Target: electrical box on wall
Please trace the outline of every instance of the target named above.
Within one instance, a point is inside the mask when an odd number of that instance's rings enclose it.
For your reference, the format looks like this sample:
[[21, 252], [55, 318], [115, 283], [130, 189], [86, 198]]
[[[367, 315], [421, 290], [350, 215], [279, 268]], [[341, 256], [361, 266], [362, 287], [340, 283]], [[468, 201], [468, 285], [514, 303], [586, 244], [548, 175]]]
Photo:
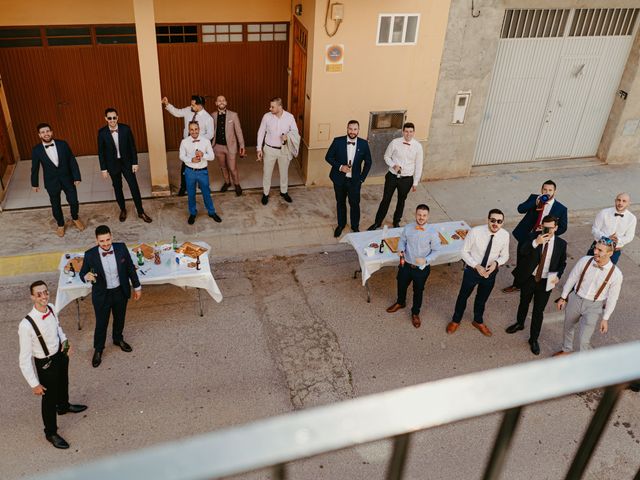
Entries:
[[456, 95], [455, 99], [453, 115], [452, 124], [457, 125], [463, 125], [464, 123], [466, 111], [470, 100], [471, 92], [469, 91], [459, 91]]
[[334, 20], [343, 20], [344, 18], [344, 5], [341, 3], [333, 3], [331, 7], [331, 19]]

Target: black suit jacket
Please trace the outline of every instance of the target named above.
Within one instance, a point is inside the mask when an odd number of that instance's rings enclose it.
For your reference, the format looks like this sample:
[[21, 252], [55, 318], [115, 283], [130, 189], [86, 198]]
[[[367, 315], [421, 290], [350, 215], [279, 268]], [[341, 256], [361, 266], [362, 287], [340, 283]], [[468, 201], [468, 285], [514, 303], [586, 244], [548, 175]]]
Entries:
[[[525, 214], [514, 230], [513, 235], [520, 244], [527, 240], [537, 220], [539, 213], [536, 209], [536, 201], [539, 195], [531, 194], [527, 200], [519, 205], [517, 209], [520, 214]], [[568, 225], [568, 212], [566, 207], [557, 200], [555, 200], [550, 210], [549, 214], [558, 218], [558, 228], [554, 235], [559, 236], [566, 232]]]
[[[519, 263], [513, 272], [517, 284], [520, 284], [528, 279], [538, 265], [542, 256], [543, 244], [533, 248], [533, 240], [538, 236], [535, 234], [530, 234], [527, 241], [521, 244], [519, 252], [523, 261]], [[549, 267], [549, 272], [558, 272], [558, 279], [562, 276], [566, 267], [567, 251], [567, 242], [555, 234], [554, 245], [551, 255]]]
[[123, 165], [129, 168], [133, 165], [138, 164], [135, 142], [132, 132], [129, 126], [118, 122], [118, 140], [120, 155], [120, 163], [118, 160], [116, 146], [107, 124], [98, 130], [98, 152], [100, 167], [102, 171], [107, 171], [110, 173], [116, 173], [120, 171]]
[[46, 152], [43, 144], [41, 143], [32, 148], [32, 156], [31, 183], [32, 187], [39, 187], [39, 171], [41, 165], [43, 170], [44, 185], [47, 190], [54, 189], [60, 189], [61, 185], [70, 186], [76, 181], [81, 181], [81, 176], [79, 167], [76, 159], [67, 143], [62, 140], [54, 139], [55, 147], [48, 147], [57, 149], [59, 163], [57, 167], [50, 159]]
[[[340, 166], [348, 164], [347, 151], [347, 142], [348, 136], [335, 137], [326, 154], [325, 159], [332, 167], [329, 176], [333, 183], [339, 186], [344, 184], [346, 179], [346, 174], [339, 171]], [[356, 151], [353, 162], [352, 169], [352, 179], [358, 183], [355, 184], [360, 184], [364, 182], [370, 170], [372, 163], [371, 155], [369, 145], [367, 141], [359, 137], [355, 139], [356, 143]]]
[[[112, 243], [117, 266], [121, 289], [126, 298], [130, 298], [131, 294], [131, 288], [130, 281], [135, 289], [141, 286], [132, 260], [128, 250], [124, 243]], [[93, 284], [92, 293], [92, 298], [98, 301], [106, 295], [107, 291], [107, 286], [105, 274], [100, 257], [101, 251], [99, 245], [85, 251], [83, 264], [79, 275], [81, 280], [85, 283], [85, 276], [93, 268], [97, 276], [96, 283]]]

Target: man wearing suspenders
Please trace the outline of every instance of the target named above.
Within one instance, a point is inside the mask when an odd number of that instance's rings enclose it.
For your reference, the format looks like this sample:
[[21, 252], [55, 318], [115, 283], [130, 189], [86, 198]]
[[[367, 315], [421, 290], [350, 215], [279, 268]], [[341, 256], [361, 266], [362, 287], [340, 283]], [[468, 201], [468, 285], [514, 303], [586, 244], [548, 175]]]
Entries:
[[611, 260], [617, 244], [608, 237], [603, 237], [595, 243], [593, 256], [582, 257], [573, 268], [563, 289], [561, 298], [557, 300], [557, 309], [562, 310], [566, 305], [564, 325], [564, 340], [562, 349], [553, 356], [565, 355], [574, 351], [574, 338], [575, 330], [579, 326], [579, 350], [587, 350], [592, 349], [590, 341], [600, 319], [602, 318], [599, 329], [602, 334], [606, 334], [608, 330], [608, 321], [615, 308], [623, 280], [623, 276], [620, 270]]
[[29, 287], [34, 307], [19, 324], [19, 333], [20, 349], [19, 362], [22, 373], [35, 395], [42, 396], [41, 409], [46, 439], [55, 447], [61, 449], [68, 449], [69, 445], [57, 432], [57, 415], [63, 415], [67, 413], [80, 413], [88, 408], [84, 405], [69, 404], [68, 396], [68, 365], [69, 343], [49, 302], [49, 292], [44, 281], [38, 280]]

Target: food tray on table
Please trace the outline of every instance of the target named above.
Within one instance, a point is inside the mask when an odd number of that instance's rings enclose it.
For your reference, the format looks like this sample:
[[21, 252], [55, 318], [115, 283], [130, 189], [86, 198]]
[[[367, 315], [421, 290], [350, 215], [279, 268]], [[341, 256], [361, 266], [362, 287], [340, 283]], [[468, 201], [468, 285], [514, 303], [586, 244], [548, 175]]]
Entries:
[[70, 271], [70, 266], [73, 265], [74, 271], [79, 273], [82, 267], [84, 257], [80, 256], [81, 257], [75, 257], [68, 260], [64, 268], [64, 272], [67, 273]]
[[175, 252], [180, 253], [195, 259], [200, 256], [207, 252], [207, 249], [201, 246], [194, 244], [190, 242], [184, 242]]
[[470, 230], [464, 229], [457, 229], [456, 231], [455, 229], [455, 234], [452, 235], [452, 239], [460, 239], [464, 240], [466, 237], [469, 231]]
[[384, 238], [383, 241], [390, 249], [393, 253], [397, 253], [398, 249], [398, 245], [399, 243], [400, 237], [391, 237], [387, 238]]
[[150, 260], [154, 259], [154, 248], [146, 243], [143, 243], [133, 249], [132, 249], [134, 253], [137, 253], [139, 249], [140, 250], [142, 251], [144, 258]]

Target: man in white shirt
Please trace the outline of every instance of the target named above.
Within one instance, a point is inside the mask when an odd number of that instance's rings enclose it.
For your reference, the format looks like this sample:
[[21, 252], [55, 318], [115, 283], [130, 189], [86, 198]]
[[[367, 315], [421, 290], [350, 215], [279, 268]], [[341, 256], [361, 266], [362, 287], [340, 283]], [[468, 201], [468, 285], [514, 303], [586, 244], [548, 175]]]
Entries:
[[280, 195], [287, 202], [291, 204], [292, 200], [288, 192], [288, 171], [291, 158], [290, 150], [293, 146], [289, 144], [290, 133], [294, 132], [298, 137], [298, 129], [293, 115], [283, 109], [281, 97], [271, 98], [269, 112], [265, 113], [261, 121], [257, 137], [257, 161], [264, 161], [263, 172], [263, 195], [261, 201], [263, 205], [267, 205], [271, 183], [271, 179], [276, 160], [279, 168], [280, 182]]
[[392, 140], [385, 151], [384, 159], [389, 168], [385, 178], [383, 197], [376, 214], [375, 221], [367, 230], [376, 230], [382, 225], [387, 214], [395, 189], [398, 191], [396, 208], [393, 217], [393, 227], [399, 227], [403, 213], [405, 201], [410, 190], [415, 192], [422, 175], [423, 163], [423, 150], [421, 144], [414, 139], [415, 127], [413, 123], [408, 122], [403, 125], [403, 136]]
[[[86, 405], [69, 404], [68, 381], [69, 343], [49, 302], [49, 293], [45, 281], [39, 280], [30, 285], [30, 294], [34, 307], [20, 323], [18, 328], [20, 347], [19, 364], [23, 375], [35, 395], [43, 397], [41, 410], [46, 438], [55, 448], [68, 449], [69, 445], [57, 432], [57, 415], [63, 415], [67, 413], [78, 413], [87, 409]], [[33, 325], [38, 329], [42, 340], [39, 340]], [[26, 318], [30, 317], [33, 324]]]
[[198, 122], [189, 122], [189, 128], [190, 136], [181, 141], [179, 157], [185, 167], [185, 173], [186, 185], [188, 196], [188, 206], [189, 212], [188, 225], [194, 224], [197, 215], [196, 198], [196, 185], [200, 188], [205, 206], [209, 215], [215, 222], [219, 223], [223, 220], [216, 213], [211, 195], [209, 183], [208, 167], [207, 163], [215, 158], [210, 141], [200, 135]]
[[[179, 109], [170, 104], [167, 97], [163, 97], [161, 101], [167, 111], [175, 117], [180, 117], [184, 118], [184, 123], [183, 138], [188, 138], [189, 134], [189, 122], [197, 122], [200, 129], [200, 135], [211, 142], [214, 136], [214, 125], [212, 116], [203, 108], [206, 102], [205, 98], [199, 95], [192, 95], [190, 106]], [[183, 163], [181, 169], [181, 184], [178, 192], [178, 196], [184, 196], [186, 191], [185, 166]]]
[[498, 209], [489, 210], [487, 225], [483, 225], [472, 228], [466, 236], [462, 252], [462, 259], [466, 264], [460, 289], [456, 302], [452, 320], [448, 325], [446, 330], [448, 334], [453, 334], [459, 326], [466, 308], [466, 302], [477, 285], [478, 289], [474, 303], [474, 318], [472, 325], [480, 331], [484, 336], [491, 336], [492, 332], [484, 323], [483, 315], [486, 303], [494, 286], [499, 266], [504, 265], [509, 259], [509, 234], [502, 227], [504, 220], [504, 213]]
[[600, 333], [604, 334], [608, 333], [608, 321], [614, 310], [620, 293], [623, 277], [620, 269], [610, 261], [616, 245], [612, 239], [603, 237], [595, 244], [593, 256], [582, 257], [573, 268], [563, 288], [561, 297], [557, 302], [557, 310], [562, 310], [565, 306], [564, 335], [562, 350], [553, 355], [557, 356], [574, 352], [574, 338], [576, 327], [579, 327], [578, 339], [579, 351], [592, 349], [590, 342], [592, 336], [600, 319]]
[[616, 196], [615, 200], [614, 207], [604, 209], [598, 213], [592, 227], [592, 232], [594, 241], [586, 255], [593, 255], [596, 243], [600, 238], [605, 237], [610, 238], [616, 242], [616, 248], [610, 260], [615, 264], [617, 264], [623, 246], [631, 242], [635, 236], [637, 220], [635, 215], [628, 210], [630, 202], [630, 195], [627, 193], [621, 193]]

